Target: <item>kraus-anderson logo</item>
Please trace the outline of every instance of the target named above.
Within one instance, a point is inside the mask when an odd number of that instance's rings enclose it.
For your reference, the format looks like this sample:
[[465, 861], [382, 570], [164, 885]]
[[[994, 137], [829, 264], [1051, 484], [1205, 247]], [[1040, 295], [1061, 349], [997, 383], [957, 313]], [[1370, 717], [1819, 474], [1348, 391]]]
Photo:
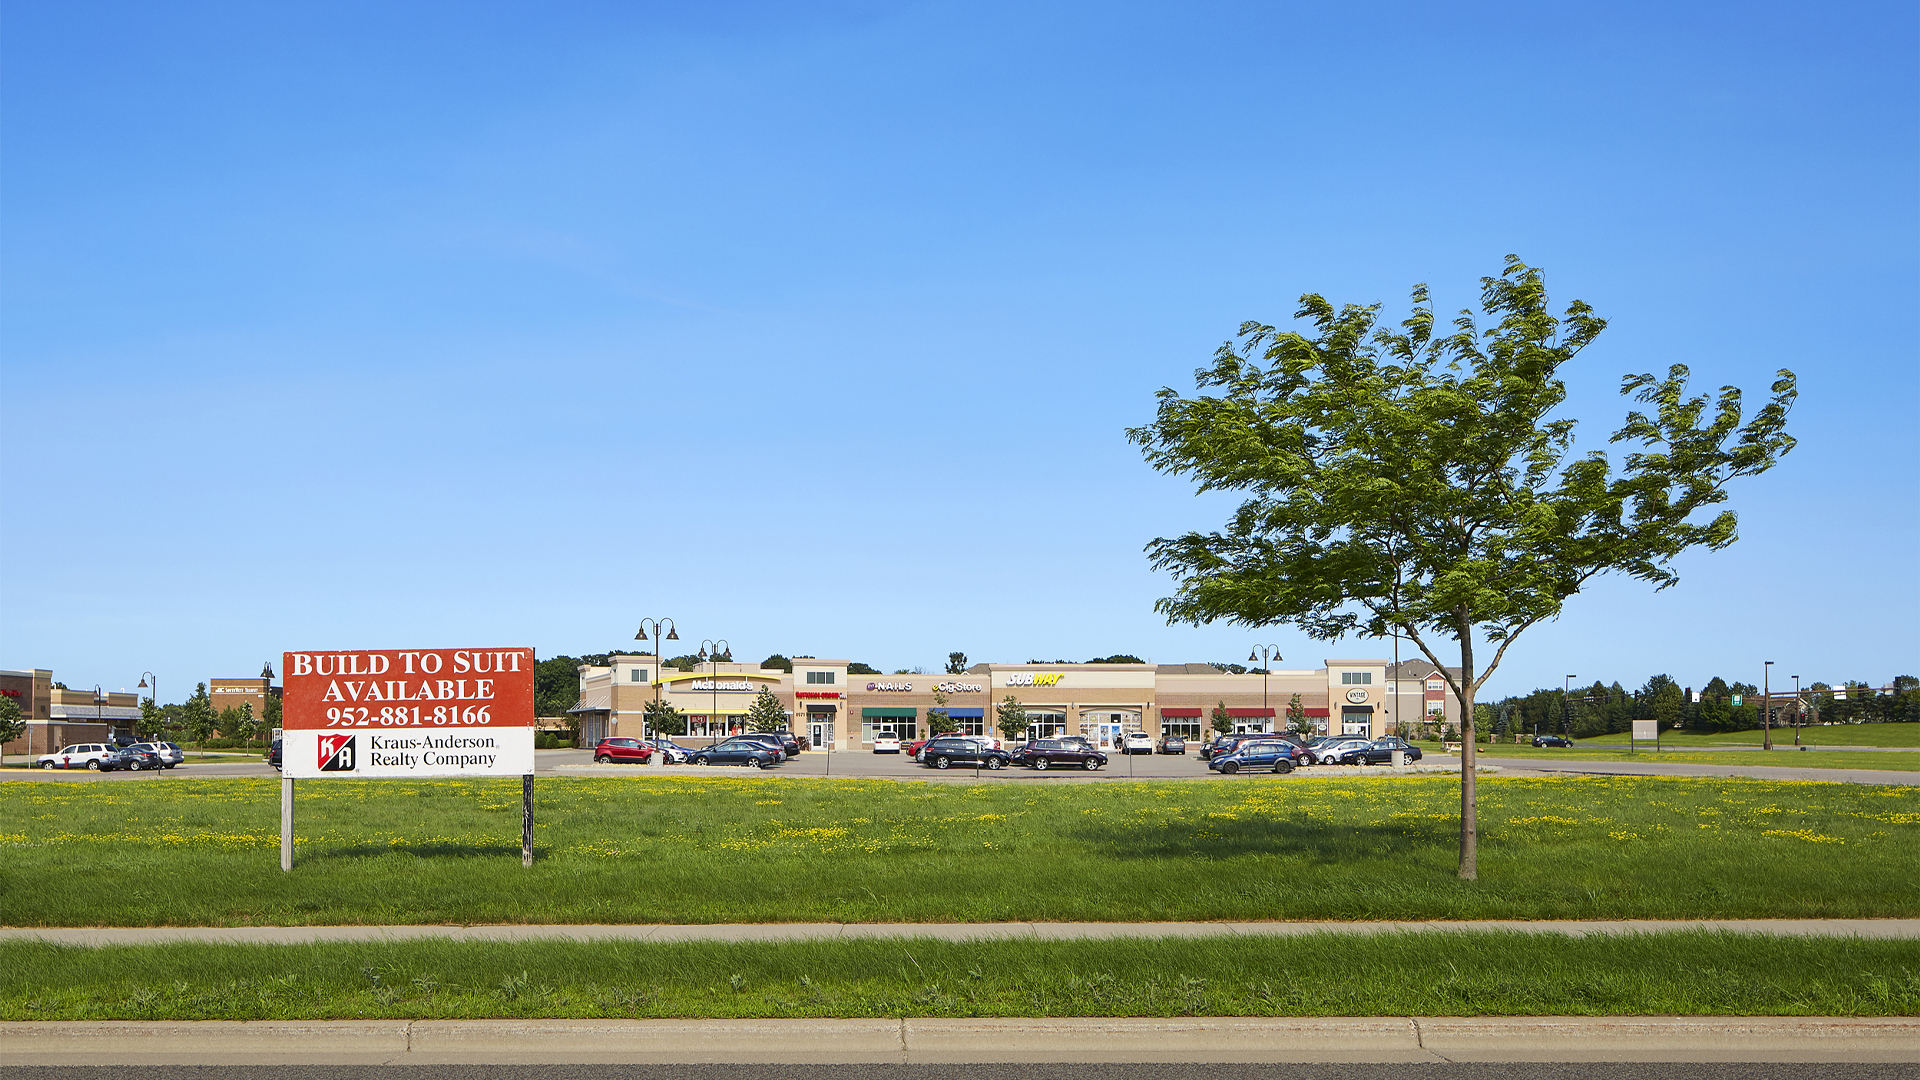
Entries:
[[322, 734], [318, 741], [319, 770], [324, 771], [351, 771], [355, 769], [355, 736], [336, 734]]

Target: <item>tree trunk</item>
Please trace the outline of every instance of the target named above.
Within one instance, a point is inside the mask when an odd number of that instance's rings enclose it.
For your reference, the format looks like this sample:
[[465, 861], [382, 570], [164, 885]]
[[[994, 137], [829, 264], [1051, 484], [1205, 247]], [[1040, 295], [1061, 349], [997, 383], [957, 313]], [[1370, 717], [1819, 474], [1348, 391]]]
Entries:
[[1477, 880], [1477, 800], [1474, 732], [1474, 667], [1471, 625], [1463, 615], [1459, 623], [1459, 639], [1461, 654], [1461, 672], [1458, 697], [1461, 707], [1461, 788], [1459, 876], [1462, 880]]

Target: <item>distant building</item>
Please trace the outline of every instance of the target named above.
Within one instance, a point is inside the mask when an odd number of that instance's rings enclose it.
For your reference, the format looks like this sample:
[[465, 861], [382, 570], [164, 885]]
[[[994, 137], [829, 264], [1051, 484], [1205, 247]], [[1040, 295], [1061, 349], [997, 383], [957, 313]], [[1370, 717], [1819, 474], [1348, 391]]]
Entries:
[[1298, 694], [1307, 727], [1314, 733], [1381, 735], [1391, 730], [1386, 704], [1388, 662], [1382, 659], [1329, 659], [1322, 668], [1234, 674], [1210, 664], [977, 664], [960, 674], [849, 675], [847, 661], [795, 658], [792, 673], [733, 663], [703, 665], [689, 672], [660, 668], [657, 656], [620, 654], [604, 666], [581, 666], [579, 702], [572, 710], [584, 746], [613, 735], [643, 736], [643, 707], [657, 696], [689, 717], [689, 737], [709, 740], [739, 730], [748, 707], [763, 687], [779, 698], [793, 731], [817, 746], [867, 750], [878, 733], [913, 739], [925, 734], [928, 711], [941, 707], [962, 732], [995, 735], [996, 705], [1011, 695], [1025, 708], [1034, 735], [1082, 734], [1100, 747], [1113, 748], [1130, 732], [1199, 738], [1213, 731], [1212, 711], [1223, 707], [1235, 732], [1271, 732], [1285, 727], [1288, 703]]
[[141, 713], [137, 694], [129, 692], [103, 692], [97, 700], [93, 689], [73, 690], [56, 687], [50, 669], [27, 669], [23, 670], [0, 670], [0, 695], [15, 701], [28, 728], [22, 737], [0, 746], [0, 753], [36, 755], [50, 753], [66, 745], [84, 742], [105, 742], [117, 735], [133, 736]]
[[230, 708], [240, 708], [243, 704], [252, 706], [253, 716], [257, 719], [265, 719], [267, 699], [280, 696], [280, 688], [272, 686], [270, 678], [254, 678], [226, 679], [209, 679], [208, 692], [211, 705], [216, 715]]

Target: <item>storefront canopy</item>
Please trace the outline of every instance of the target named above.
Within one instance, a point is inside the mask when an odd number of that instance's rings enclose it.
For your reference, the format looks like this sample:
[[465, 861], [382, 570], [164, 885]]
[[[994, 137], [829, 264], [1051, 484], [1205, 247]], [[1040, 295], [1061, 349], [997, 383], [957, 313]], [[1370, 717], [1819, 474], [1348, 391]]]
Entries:
[[913, 717], [917, 715], [917, 710], [912, 708], [882, 707], [866, 707], [862, 709], [862, 716], [873, 717]]

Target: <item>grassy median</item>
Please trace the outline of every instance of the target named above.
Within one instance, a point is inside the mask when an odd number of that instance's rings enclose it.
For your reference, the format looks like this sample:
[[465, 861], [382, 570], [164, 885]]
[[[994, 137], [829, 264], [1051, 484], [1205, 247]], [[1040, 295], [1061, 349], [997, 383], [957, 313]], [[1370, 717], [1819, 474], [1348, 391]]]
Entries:
[[1481, 881], [1456, 879], [1458, 781], [1444, 777], [1356, 780], [1258, 776], [1167, 782], [1059, 784], [812, 780], [731, 772], [710, 776], [538, 780], [537, 862], [520, 867], [518, 782], [305, 781], [299, 786], [297, 863], [290, 875], [278, 869], [278, 784], [272, 780], [164, 778], [132, 784], [0, 784], [0, 921], [13, 926], [922, 921], [1920, 916], [1920, 787], [1625, 777], [1488, 778], [1481, 783]]
[[[1819, 750], [1796, 752], [1790, 744], [1772, 751], [1670, 746], [1657, 752], [1651, 742], [1642, 742], [1630, 749], [1626, 744], [1584, 741], [1571, 748], [1500, 744], [1477, 747], [1480, 758], [1537, 760], [1575, 762], [1657, 762], [1665, 764], [1723, 765], [1807, 769], [1879, 770], [1909, 772], [1920, 771], [1920, 752], [1860, 750]], [[1423, 759], [1425, 763], [1452, 759], [1457, 764], [1457, 756], [1439, 756], [1436, 751]]]
[[186, 945], [94, 948], [21, 943], [0, 943], [0, 1020], [679, 1017], [1509, 1015], [1912, 1015], [1920, 1012], [1920, 942], [1816, 940], [1695, 932], [1568, 938], [1550, 934], [1424, 932], [1371, 937], [1332, 935], [1059, 942], [812, 941], [777, 944], [481, 943], [438, 941], [284, 946]]

